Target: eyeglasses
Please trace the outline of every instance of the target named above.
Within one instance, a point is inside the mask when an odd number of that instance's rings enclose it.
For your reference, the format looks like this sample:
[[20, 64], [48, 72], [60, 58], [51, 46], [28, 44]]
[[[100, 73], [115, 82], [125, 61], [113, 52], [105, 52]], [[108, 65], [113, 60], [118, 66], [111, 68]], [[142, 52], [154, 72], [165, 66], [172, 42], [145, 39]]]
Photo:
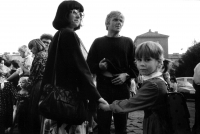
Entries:
[[84, 17], [84, 13], [79, 11], [75, 9], [74, 9], [69, 12], [75, 15], [79, 15], [82, 19]]

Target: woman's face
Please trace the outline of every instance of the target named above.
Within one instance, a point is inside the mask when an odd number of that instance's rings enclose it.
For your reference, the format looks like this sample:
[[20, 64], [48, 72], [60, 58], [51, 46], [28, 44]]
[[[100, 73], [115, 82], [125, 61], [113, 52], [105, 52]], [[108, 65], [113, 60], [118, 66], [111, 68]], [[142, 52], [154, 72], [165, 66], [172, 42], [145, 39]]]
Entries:
[[4, 61], [3, 59], [0, 63], [0, 67], [1, 69], [4, 65]]
[[137, 67], [140, 73], [141, 74], [145, 76], [151, 75], [153, 73], [157, 71], [158, 71], [159, 62], [155, 59], [153, 58], [143, 58], [139, 59], [136, 59], [136, 61]]
[[32, 48], [30, 50], [34, 55], [38, 53], [38, 50], [36, 46], [32, 46]]
[[69, 28], [73, 29], [79, 26], [80, 26], [83, 15], [83, 13], [79, 12], [79, 10], [74, 9], [70, 11], [69, 18], [68, 18], [70, 23]]
[[19, 51], [20, 56], [23, 58], [25, 58], [25, 52]]

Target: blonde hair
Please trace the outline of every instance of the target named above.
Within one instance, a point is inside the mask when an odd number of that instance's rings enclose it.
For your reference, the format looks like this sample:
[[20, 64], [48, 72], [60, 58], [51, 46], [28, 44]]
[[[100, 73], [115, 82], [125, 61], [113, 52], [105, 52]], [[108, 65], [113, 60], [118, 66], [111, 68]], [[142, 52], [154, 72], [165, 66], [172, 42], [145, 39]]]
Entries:
[[107, 16], [105, 21], [106, 29], [107, 31], [108, 29], [107, 25], [110, 23], [111, 18], [120, 16], [124, 19], [123, 20], [125, 19], [123, 14], [119, 11], [111, 11]]
[[30, 55], [31, 53], [28, 47], [29, 46], [23, 45], [18, 48], [18, 52], [24, 52], [26, 56], [27, 55]]
[[26, 82], [27, 85], [28, 82], [28, 78], [30, 77], [20, 77], [19, 82], [22, 81]]

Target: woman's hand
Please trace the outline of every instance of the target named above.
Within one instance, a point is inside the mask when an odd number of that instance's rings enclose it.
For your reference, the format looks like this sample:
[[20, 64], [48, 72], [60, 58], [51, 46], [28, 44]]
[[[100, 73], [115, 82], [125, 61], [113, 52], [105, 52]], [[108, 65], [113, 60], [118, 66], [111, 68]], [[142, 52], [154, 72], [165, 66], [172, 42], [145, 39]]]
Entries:
[[102, 98], [101, 97], [98, 101], [100, 102], [99, 105], [100, 108], [105, 111], [110, 111], [111, 110], [109, 105], [106, 100], [105, 100]]
[[107, 104], [100, 103], [99, 106], [102, 110], [107, 111], [111, 111], [110, 106], [111, 105]]
[[102, 98], [101, 98], [97, 101], [100, 103], [104, 104], [108, 104], [108, 102]]

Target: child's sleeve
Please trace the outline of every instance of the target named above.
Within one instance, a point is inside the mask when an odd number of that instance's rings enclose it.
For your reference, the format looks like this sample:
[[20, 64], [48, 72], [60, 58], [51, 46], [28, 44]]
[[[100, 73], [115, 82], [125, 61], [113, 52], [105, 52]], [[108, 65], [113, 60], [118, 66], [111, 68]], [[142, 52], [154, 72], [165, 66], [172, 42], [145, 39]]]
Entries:
[[138, 91], [136, 95], [135, 95], [129, 99], [121, 100], [117, 100], [113, 102], [110, 106], [110, 108], [113, 112], [118, 113], [123, 113], [135, 111], [139, 110], [143, 110], [147, 109], [155, 104], [156, 99], [157, 101], [158, 93], [158, 86], [154, 83], [150, 83], [143, 85]]

